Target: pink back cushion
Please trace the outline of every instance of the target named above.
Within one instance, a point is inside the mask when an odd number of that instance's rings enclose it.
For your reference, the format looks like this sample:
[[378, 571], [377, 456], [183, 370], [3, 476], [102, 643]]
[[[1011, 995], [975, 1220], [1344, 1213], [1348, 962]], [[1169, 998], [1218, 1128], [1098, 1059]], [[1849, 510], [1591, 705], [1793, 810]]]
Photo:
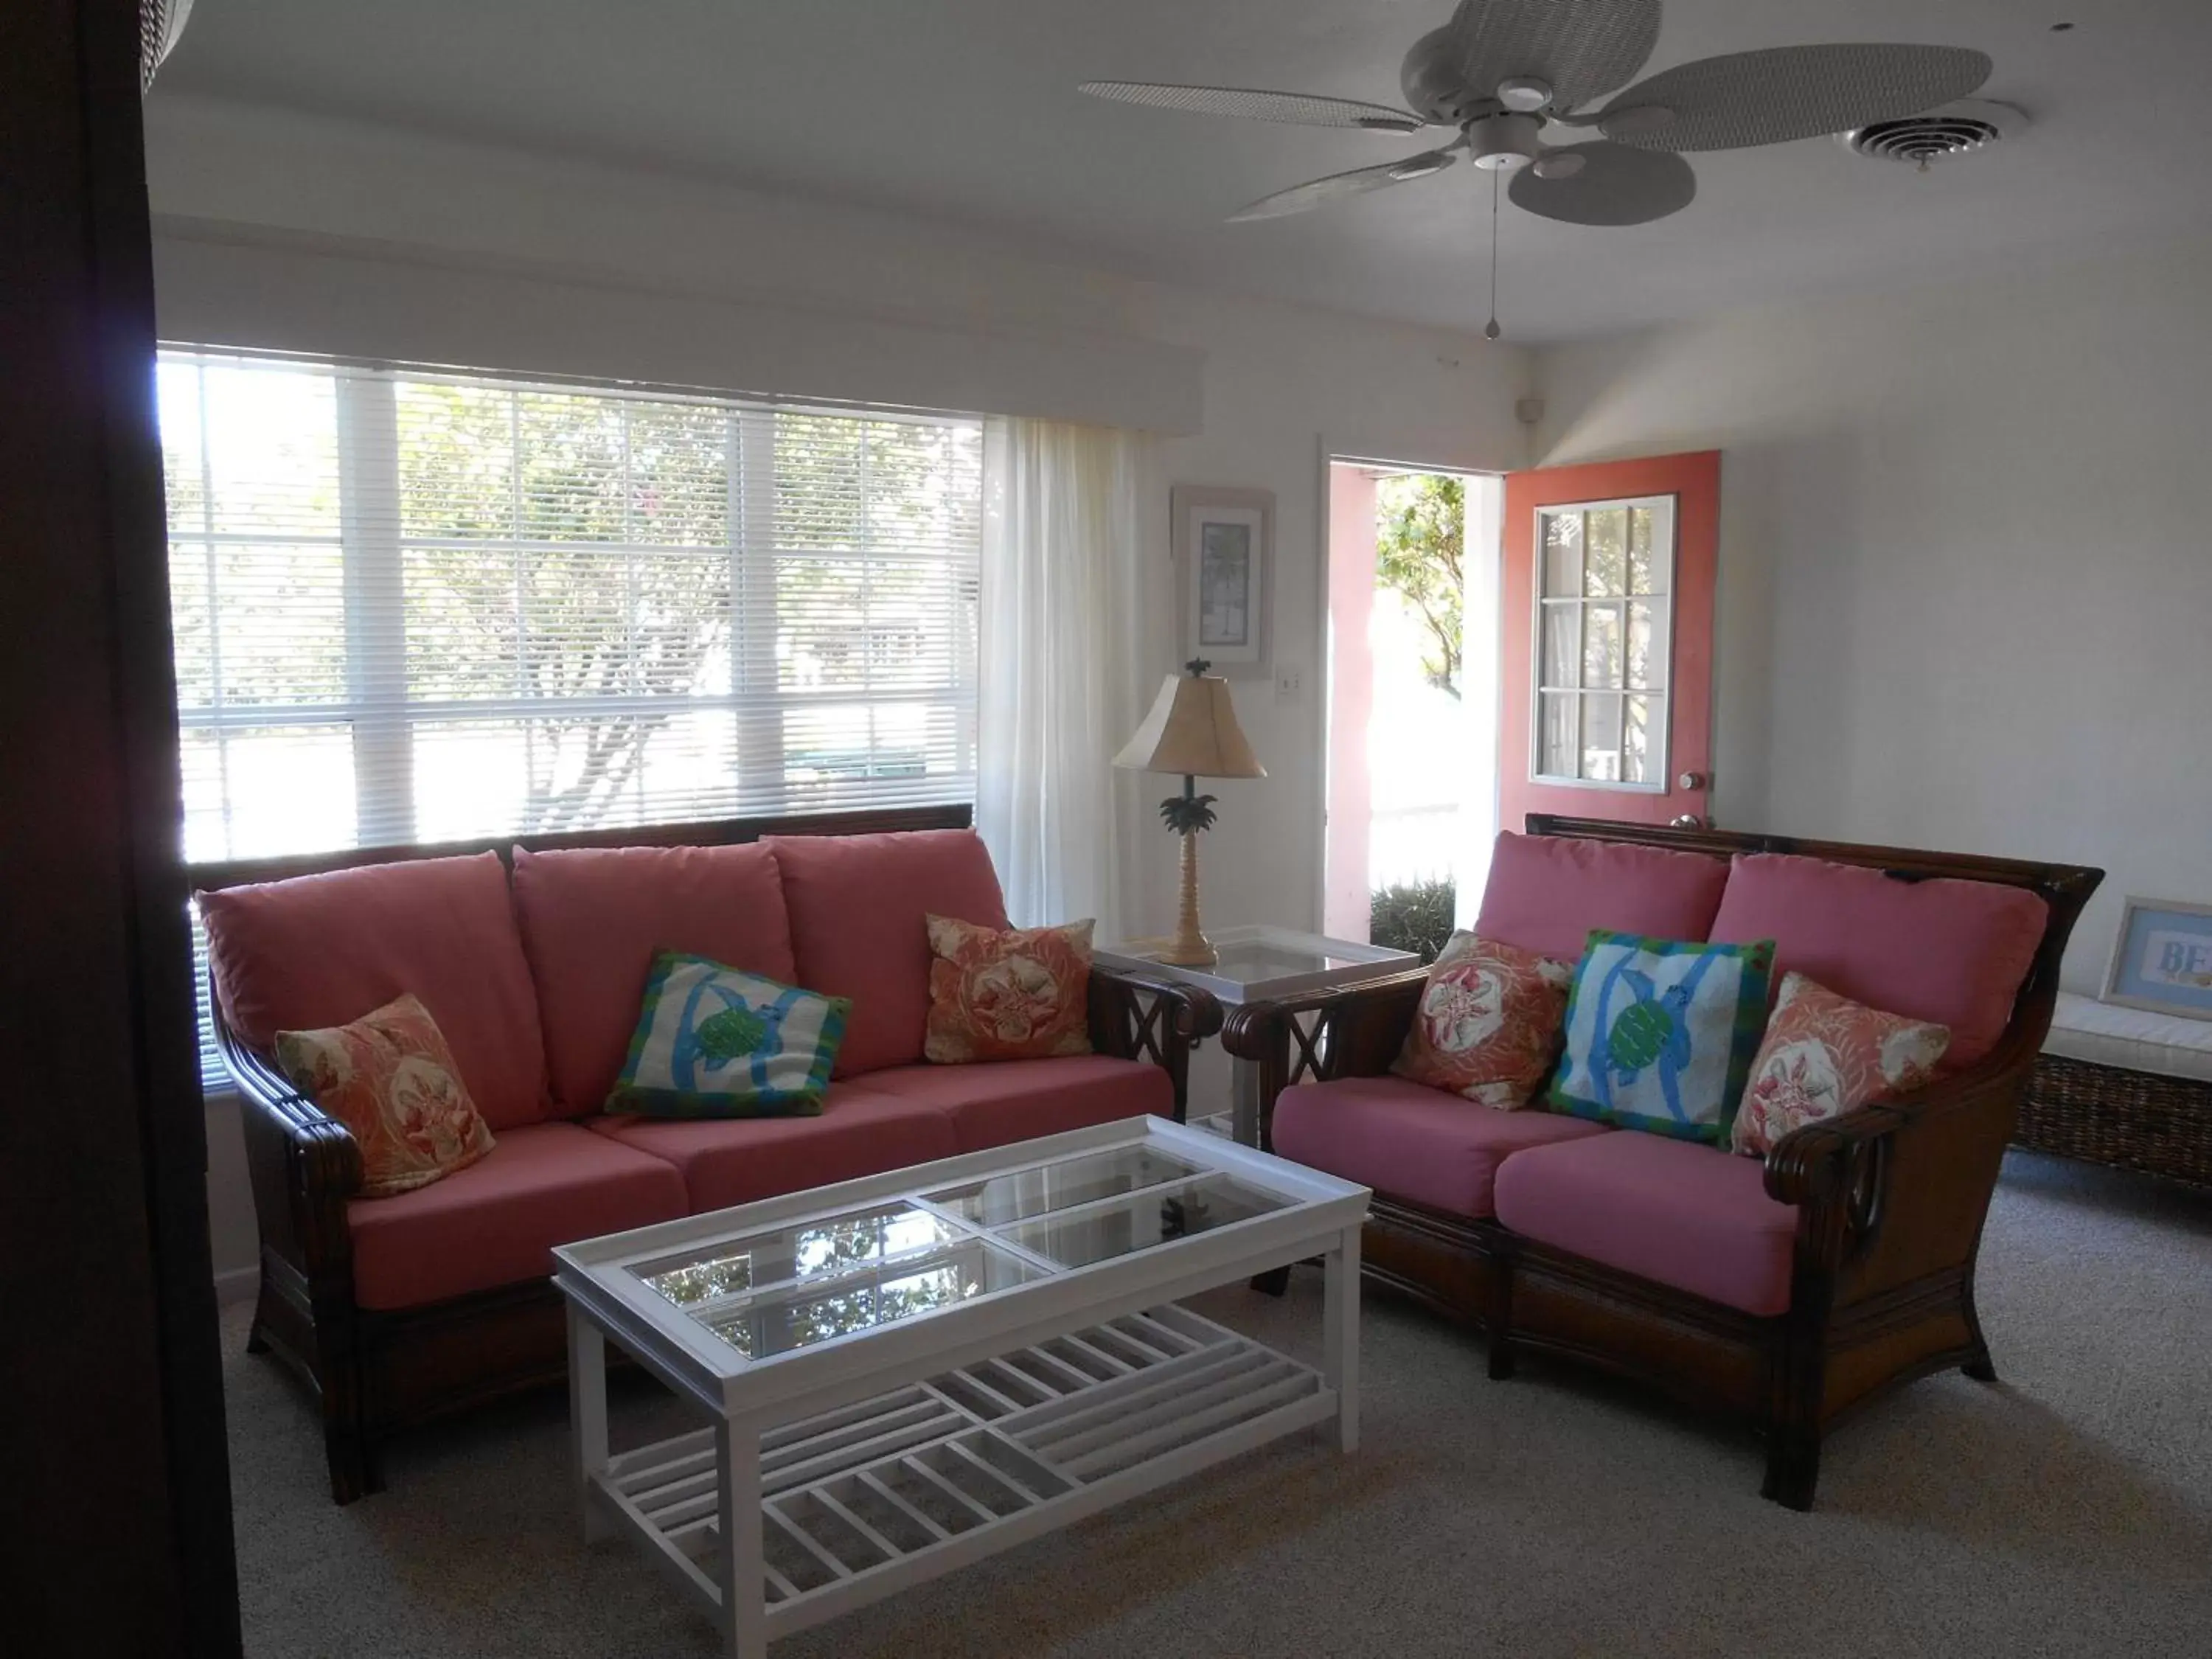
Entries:
[[544, 1059], [537, 1003], [510, 902], [506, 873], [495, 854], [405, 860], [201, 893], [198, 900], [208, 932], [217, 996], [230, 1028], [249, 1046], [266, 1052], [279, 1031], [343, 1025], [408, 992], [419, 998], [438, 1026], [483, 1118], [495, 1132], [545, 1117]]
[[570, 1116], [599, 1110], [621, 1071], [641, 1010], [645, 982], [654, 953], [665, 949], [696, 954], [788, 984], [796, 982], [789, 927], [776, 861], [764, 846], [632, 848], [514, 853], [514, 905], [544, 1028], [554, 1109]]
[[2042, 898], [2024, 890], [1971, 880], [1900, 881], [1874, 869], [1792, 855], [1759, 854], [1736, 857], [1711, 937], [1723, 942], [1776, 941], [1775, 984], [1795, 970], [1831, 991], [1877, 1010], [1945, 1024], [1953, 1034], [1942, 1070], [1954, 1072], [1985, 1057], [2001, 1036], [2046, 927], [2048, 908]]
[[1571, 837], [1525, 836], [1508, 831], [1498, 836], [1475, 933], [1480, 936], [1571, 963], [1582, 956], [1589, 930], [1601, 928], [1674, 940], [1705, 941], [1728, 879], [1729, 866], [1717, 858], [1649, 847]]
[[994, 928], [1008, 927], [1000, 883], [981, 838], [969, 830], [938, 830], [843, 836], [774, 836], [765, 839], [781, 870], [799, 981], [807, 989], [851, 999], [854, 1005], [833, 1075], [845, 1077], [922, 1060], [931, 957], [924, 917], [933, 914]]

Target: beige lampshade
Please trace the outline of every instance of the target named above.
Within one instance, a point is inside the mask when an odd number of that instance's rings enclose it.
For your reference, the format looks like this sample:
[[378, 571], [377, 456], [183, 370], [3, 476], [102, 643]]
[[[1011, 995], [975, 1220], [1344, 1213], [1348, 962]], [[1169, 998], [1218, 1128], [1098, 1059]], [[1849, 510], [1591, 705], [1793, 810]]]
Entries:
[[1153, 706], [1134, 735], [1113, 760], [1115, 767], [1153, 772], [1222, 778], [1260, 778], [1267, 775], [1237, 723], [1227, 680], [1214, 676], [1170, 675], [1165, 678]]

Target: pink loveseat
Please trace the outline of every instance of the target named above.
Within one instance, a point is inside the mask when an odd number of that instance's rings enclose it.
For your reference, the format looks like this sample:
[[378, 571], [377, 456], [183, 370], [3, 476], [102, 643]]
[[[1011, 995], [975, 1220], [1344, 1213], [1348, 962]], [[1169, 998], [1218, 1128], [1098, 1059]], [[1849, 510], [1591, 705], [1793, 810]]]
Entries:
[[[981, 839], [958, 829], [892, 834], [781, 835], [728, 845], [527, 848], [465, 856], [413, 858], [202, 893], [220, 1034], [243, 1092], [264, 1249], [253, 1346], [274, 1346], [313, 1377], [322, 1397], [334, 1492], [343, 1501], [377, 1485], [376, 1445], [399, 1425], [561, 1372], [560, 1321], [546, 1279], [555, 1244], [1142, 1113], [1181, 1116], [1188, 1050], [1220, 1019], [1205, 994], [1099, 972], [1090, 995], [1094, 1054], [1044, 1060], [939, 1066], [922, 1059], [929, 955], [922, 918], [933, 913], [1004, 927], [1004, 899]], [[681, 950], [853, 1000], [847, 1035], [820, 1116], [667, 1121], [600, 1113], [626, 1054], [653, 952]], [[388, 1198], [358, 1198], [359, 1158], [343, 1129], [292, 1091], [264, 1060], [276, 1030], [338, 1024], [410, 990], [428, 1007], [497, 1141], [489, 1156], [431, 1185]]]
[[1947, 1363], [1990, 1372], [1971, 1291], [1974, 1253], [2021, 1083], [2048, 1024], [2065, 937], [2100, 872], [1943, 854], [1534, 817], [1532, 835], [1501, 836], [1475, 931], [1484, 937], [1572, 962], [1594, 927], [1680, 940], [1776, 941], [1774, 985], [1793, 969], [1856, 1002], [1949, 1026], [1953, 1040], [1935, 1083], [1905, 1099], [1795, 1131], [1763, 1159], [1537, 1109], [1500, 1112], [1389, 1073], [1424, 985], [1419, 976], [1348, 994], [1236, 1010], [1224, 1041], [1262, 1069], [1267, 1141], [1276, 1152], [1375, 1188], [1366, 1254], [1370, 1273], [1488, 1329], [1493, 1373], [1510, 1373], [1516, 1347], [1548, 1347], [1650, 1379], [1695, 1403], [1740, 1408], [1770, 1435], [1769, 1495], [1801, 1507], [1810, 1504], [1821, 1429], [1881, 1385]]

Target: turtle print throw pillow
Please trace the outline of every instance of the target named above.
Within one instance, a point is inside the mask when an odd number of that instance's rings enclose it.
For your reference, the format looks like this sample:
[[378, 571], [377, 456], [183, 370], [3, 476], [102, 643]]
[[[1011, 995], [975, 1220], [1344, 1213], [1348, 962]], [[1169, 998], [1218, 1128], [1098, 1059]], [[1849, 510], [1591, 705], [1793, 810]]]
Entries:
[[1431, 967], [1407, 1036], [1392, 1069], [1399, 1075], [1493, 1108], [1513, 1110], [1528, 1105], [1544, 1083], [1557, 1056], [1573, 967], [1502, 942], [1485, 940], [1462, 929], [1454, 933]]
[[361, 1152], [363, 1176], [360, 1196], [374, 1199], [412, 1190], [471, 1165], [494, 1150], [494, 1138], [464, 1085], [446, 1041], [423, 1004], [412, 994], [406, 994], [341, 1027], [276, 1032], [273, 1055], [287, 1079], [351, 1133]]
[[930, 1005], [926, 1023], [924, 1055], [933, 1063], [964, 1063], [1085, 1054], [1092, 1052], [1087, 1006], [1095, 921], [1085, 920], [1054, 927], [1000, 930], [933, 915], [925, 919], [933, 958], [929, 974]]
[[1748, 1085], [1732, 1129], [1732, 1147], [1738, 1152], [1763, 1156], [1790, 1130], [1867, 1105], [1894, 1098], [1927, 1081], [1951, 1042], [1948, 1027], [1872, 1009], [1839, 995], [1799, 973], [1787, 973], [1750, 1073]]
[[1747, 945], [1674, 942], [1594, 929], [1575, 972], [1565, 1021], [1565, 1050], [1547, 1098], [1549, 1109], [1615, 1125], [1724, 1147], [1765, 1025], [1774, 945], [1771, 940]]
[[849, 1000], [791, 987], [694, 955], [662, 951], [656, 956], [647, 980], [643, 1006], [624, 1067], [605, 1105], [608, 1112], [662, 1117], [728, 1117], [818, 1115], [851, 1006]]

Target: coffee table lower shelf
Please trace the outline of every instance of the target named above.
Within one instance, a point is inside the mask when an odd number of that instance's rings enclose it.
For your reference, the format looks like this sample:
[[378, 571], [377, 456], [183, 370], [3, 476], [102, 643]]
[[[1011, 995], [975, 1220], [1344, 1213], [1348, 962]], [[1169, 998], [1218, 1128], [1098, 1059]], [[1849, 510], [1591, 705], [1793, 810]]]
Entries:
[[[1337, 1414], [1338, 1396], [1319, 1373], [1171, 1303], [998, 1357], [763, 1434], [760, 1455], [766, 1631], [785, 1635], [1022, 1542]], [[590, 1491], [724, 1625], [717, 1431], [711, 1426], [618, 1455], [590, 1476]]]

